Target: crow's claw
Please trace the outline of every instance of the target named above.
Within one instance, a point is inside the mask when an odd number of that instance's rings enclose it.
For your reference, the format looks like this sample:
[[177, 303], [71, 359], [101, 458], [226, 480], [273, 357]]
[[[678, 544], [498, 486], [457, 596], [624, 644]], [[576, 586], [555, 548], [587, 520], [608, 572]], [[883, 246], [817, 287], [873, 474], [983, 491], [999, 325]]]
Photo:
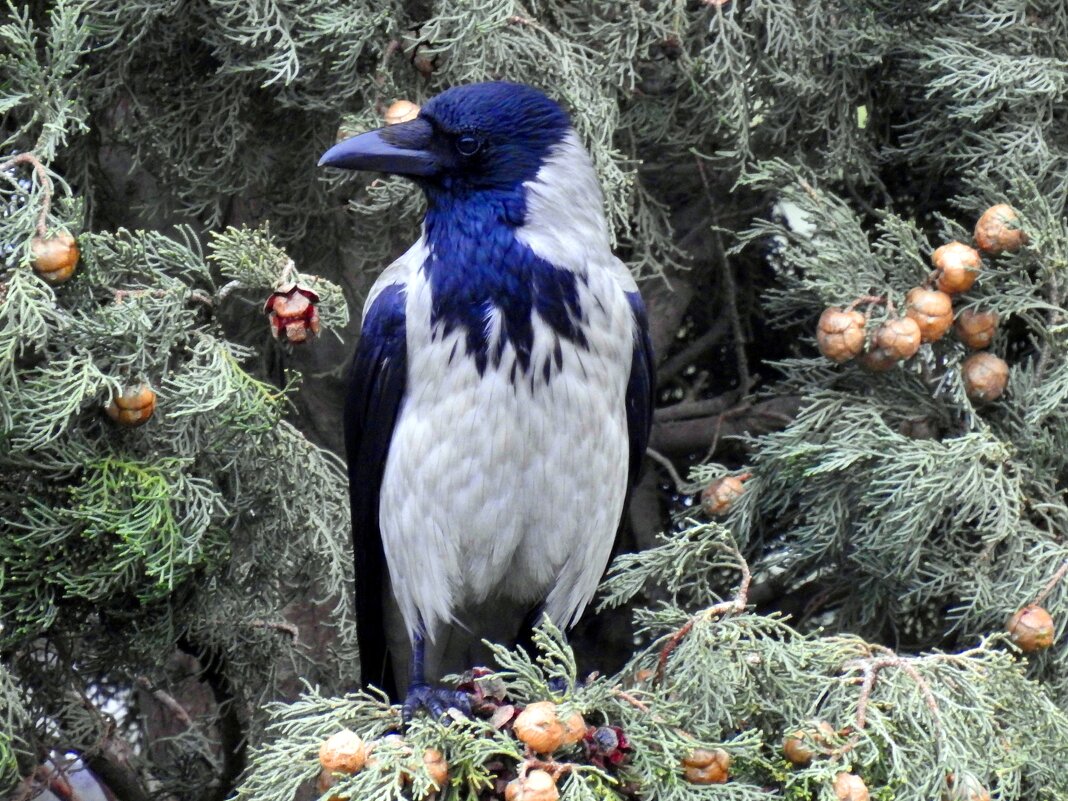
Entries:
[[553, 677], [548, 679], [547, 683], [550, 691], [554, 693], [564, 693], [571, 689], [571, 684], [565, 679], [561, 677]]
[[471, 713], [471, 697], [467, 692], [440, 687], [436, 687], [425, 684], [413, 684], [409, 689], [402, 708], [402, 715], [405, 722], [411, 721], [418, 709], [424, 709], [436, 719], [440, 720], [446, 717], [449, 708], [455, 708], [468, 717]]
[[573, 685], [569, 680], [562, 677], [553, 677], [548, 679], [547, 682], [550, 691], [554, 693], [566, 693], [577, 689], [586, 687], [588, 682], [594, 678], [597, 674], [591, 674], [587, 679], [577, 678]]

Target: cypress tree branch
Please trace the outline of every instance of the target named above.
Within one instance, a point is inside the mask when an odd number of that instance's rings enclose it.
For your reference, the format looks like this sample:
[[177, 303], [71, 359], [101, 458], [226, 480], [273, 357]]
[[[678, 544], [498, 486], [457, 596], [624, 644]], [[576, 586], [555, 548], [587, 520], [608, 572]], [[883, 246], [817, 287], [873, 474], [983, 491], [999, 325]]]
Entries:
[[7, 159], [0, 164], [0, 174], [13, 181], [11, 177], [7, 172], [9, 168], [17, 164], [27, 163], [31, 165], [42, 191], [41, 203], [36, 220], [36, 230], [38, 236], [45, 237], [47, 233], [47, 220], [51, 208], [53, 192], [53, 184], [46, 169], [38, 157], [33, 152], [24, 152]]
[[130, 750], [128, 744], [113, 737], [110, 737], [103, 742], [101, 749], [81, 755], [85, 762], [119, 801], [150, 801], [152, 797], [141, 781], [137, 771], [129, 764]]
[[197, 659], [200, 664], [203, 678], [210, 688], [217, 707], [222, 767], [217, 778], [217, 784], [210, 796], [210, 801], [223, 801], [230, 797], [246, 767], [247, 755], [247, 741], [245, 729], [238, 707], [239, 701], [226, 671], [226, 661], [217, 649], [199, 645], [184, 635], [177, 642], [179, 650]]
[[657, 463], [666, 470], [673, 484], [678, 492], [685, 492], [686, 483], [681, 477], [671, 461], [668, 458], [651, 448], [647, 448], [646, 455]]
[[1045, 601], [1068, 572], [1068, 559], [1062, 564], [1031, 602], [1034, 605], [1042, 605]]
[[739, 400], [739, 393], [731, 392], [709, 399], [693, 401], [688, 401], [659, 408], [655, 410], [654, 419], [657, 424], [667, 423], [698, 418], [706, 418], [712, 415], [719, 415]]
[[145, 676], [138, 676], [135, 681], [137, 685], [150, 693], [156, 700], [170, 711], [172, 715], [188, 728], [194, 727], [195, 723], [186, 710], [172, 695], [157, 687]]
[[667, 642], [661, 649], [658, 656], [655, 676], [657, 683], [662, 683], [670, 656], [698, 622], [710, 620], [721, 615], [738, 614], [744, 611], [748, 603], [748, 595], [752, 578], [748, 562], [735, 547], [723, 545], [722, 548], [734, 559], [741, 574], [737, 592], [731, 600], [712, 605], [697, 615], [691, 617], [668, 638]]
[[[695, 361], [722, 342], [724, 336], [731, 324], [729, 317], [720, 317], [714, 323], [712, 327], [689, 343], [679, 352], [668, 358], [657, 368], [657, 379], [658, 387], [662, 387], [670, 382]], [[659, 412], [665, 411], [660, 408]]]
[[[652, 448], [667, 456], [683, 456], [697, 452], [704, 452], [715, 438], [718, 430], [720, 439], [745, 433], [756, 435], [779, 429], [789, 424], [800, 405], [800, 399], [795, 397], [783, 397], [760, 402], [749, 405], [743, 413], [727, 416], [720, 412], [710, 416], [664, 420], [658, 419], [654, 414], [654, 425], [650, 441]], [[717, 399], [707, 402], [705, 410], [721, 408], [725, 404]], [[680, 408], [678, 415], [684, 413]]]

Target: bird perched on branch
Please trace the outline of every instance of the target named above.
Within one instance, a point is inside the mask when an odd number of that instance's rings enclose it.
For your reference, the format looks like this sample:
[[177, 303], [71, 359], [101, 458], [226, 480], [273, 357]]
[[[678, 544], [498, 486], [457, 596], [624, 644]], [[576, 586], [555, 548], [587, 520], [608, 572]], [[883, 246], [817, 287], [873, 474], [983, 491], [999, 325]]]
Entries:
[[383, 272], [366, 298], [362, 331], [352, 366], [345, 418], [357, 582], [358, 636], [364, 683], [407, 685], [406, 713], [421, 706], [438, 715], [458, 699], [432, 681], [472, 666], [482, 639], [508, 643], [544, 613], [562, 628], [574, 623], [594, 594], [611, 552], [629, 492], [646, 446], [651, 418], [653, 365], [643, 305], [632, 275], [612, 253], [601, 192], [591, 161], [563, 109], [539, 91], [525, 85], [496, 82], [455, 87], [429, 100], [414, 119], [346, 139], [324, 154], [319, 165], [408, 175], [424, 190], [428, 204], [420, 240]]

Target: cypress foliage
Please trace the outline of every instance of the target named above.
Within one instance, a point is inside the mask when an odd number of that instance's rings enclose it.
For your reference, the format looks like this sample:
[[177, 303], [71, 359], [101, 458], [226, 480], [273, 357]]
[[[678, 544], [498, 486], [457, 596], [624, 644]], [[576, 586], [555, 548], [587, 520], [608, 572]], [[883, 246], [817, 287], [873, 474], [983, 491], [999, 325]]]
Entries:
[[[0, 791], [27, 791], [50, 749], [77, 751], [121, 798], [493, 798], [518, 774], [548, 769], [564, 799], [837, 798], [853, 774], [876, 799], [1065, 799], [1068, 671], [1063, 643], [1025, 654], [1005, 634], [1006, 619], [1032, 602], [1048, 610], [1061, 637], [1068, 612], [1065, 483], [1068, 444], [1065, 272], [1068, 268], [1068, 8], [1059, 0], [682, 0], [660, 3], [452, 0], [448, 2], [67, 0], [8, 5], [0, 30]], [[449, 85], [498, 77], [536, 84], [567, 105], [600, 173], [617, 250], [644, 284], [663, 368], [649, 476], [635, 494], [634, 542], [654, 547], [616, 560], [601, 599], [624, 622], [625, 668], [589, 679], [561, 633], [542, 627], [534, 654], [498, 647], [496, 673], [464, 677], [486, 697], [484, 716], [447, 725], [420, 719], [397, 741], [398, 711], [373, 692], [355, 694], [345, 480], [335, 449], [341, 373], [364, 292], [379, 270], [416, 236], [422, 199], [404, 180], [320, 174], [314, 162], [336, 137], [377, 126], [394, 99], [424, 100]], [[1028, 243], [1015, 252], [985, 253], [975, 286], [953, 297], [953, 312], [997, 312], [990, 352], [1008, 365], [1004, 393], [984, 401], [964, 378], [973, 350], [953, 331], [879, 373], [819, 355], [816, 322], [827, 307], [856, 307], [871, 351], [880, 325], [907, 312], [909, 290], [936, 282], [931, 253], [952, 240], [970, 244], [979, 215], [996, 203], [1012, 205]], [[533, 756], [514, 738], [508, 708], [548, 699], [584, 716], [590, 736], [551, 755]], [[261, 308], [272, 288], [298, 279], [318, 294], [323, 336], [301, 348], [271, 341]], [[321, 741], [346, 726], [374, 745], [375, 765], [316, 791]], [[70, 279], [53, 284], [33, 268], [33, 241], [74, 235], [81, 257]], [[103, 411], [116, 394], [147, 383], [156, 407], [144, 425], [123, 429]], [[686, 777], [697, 748], [729, 756], [728, 781], [706, 786]], [[294, 610], [310, 598], [327, 611], [334, 633], [316, 650]], [[700, 494], [722, 476], [745, 477], [738, 498], [702, 512]], [[451, 777], [439, 792], [419, 757], [429, 747], [443, 752]], [[659, 480], [675, 494], [670, 520], [660, 512]], [[783, 738], [803, 744], [811, 759], [788, 761]], [[188, 690], [186, 669], [209, 697]]]

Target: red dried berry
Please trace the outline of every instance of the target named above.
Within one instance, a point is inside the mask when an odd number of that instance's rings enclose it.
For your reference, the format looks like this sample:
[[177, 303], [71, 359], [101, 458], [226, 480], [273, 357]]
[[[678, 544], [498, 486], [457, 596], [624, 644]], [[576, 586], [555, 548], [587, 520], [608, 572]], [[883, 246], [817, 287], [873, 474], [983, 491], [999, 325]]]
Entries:
[[320, 329], [319, 317], [316, 305], [319, 300], [318, 294], [305, 286], [296, 283], [277, 288], [266, 302], [264, 311], [269, 315], [273, 337], [278, 338], [283, 335], [290, 343], [299, 344], [318, 334]]

